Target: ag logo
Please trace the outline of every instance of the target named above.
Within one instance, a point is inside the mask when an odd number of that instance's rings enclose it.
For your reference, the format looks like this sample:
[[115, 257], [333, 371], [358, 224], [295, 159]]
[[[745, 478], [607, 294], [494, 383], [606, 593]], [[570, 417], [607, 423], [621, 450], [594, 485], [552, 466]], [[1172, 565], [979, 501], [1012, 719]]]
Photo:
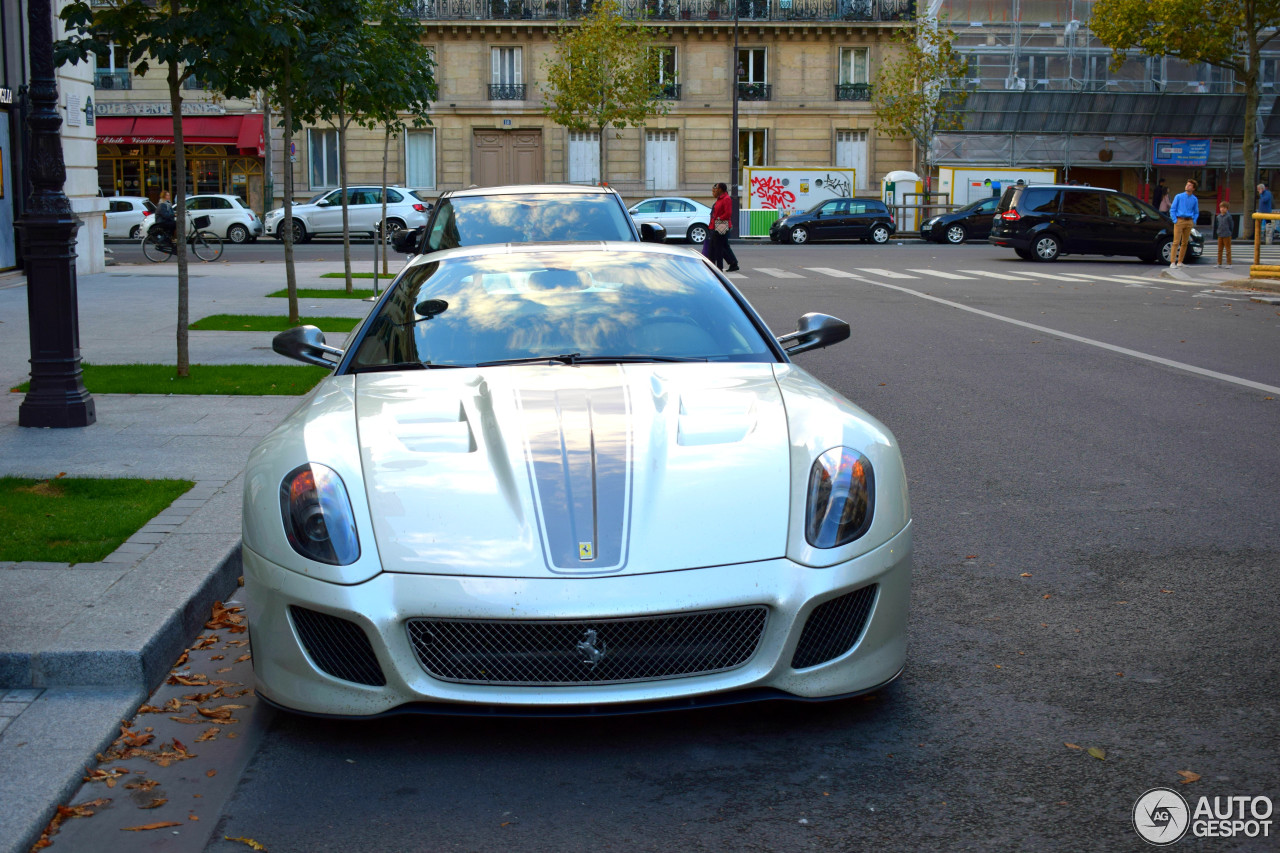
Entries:
[[1138, 799], [1133, 809], [1132, 820], [1135, 829], [1144, 840], [1156, 846], [1167, 846], [1179, 841], [1187, 832], [1190, 822], [1190, 809], [1181, 795], [1169, 788], [1158, 787], [1149, 790]]

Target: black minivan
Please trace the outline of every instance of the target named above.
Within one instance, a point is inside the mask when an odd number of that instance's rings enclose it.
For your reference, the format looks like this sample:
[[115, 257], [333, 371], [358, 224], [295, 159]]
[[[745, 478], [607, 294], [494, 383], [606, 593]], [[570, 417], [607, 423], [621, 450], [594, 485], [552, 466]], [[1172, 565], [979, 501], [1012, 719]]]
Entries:
[[[1062, 255], [1075, 254], [1128, 255], [1150, 262], [1169, 262], [1173, 233], [1172, 220], [1149, 205], [1125, 193], [1105, 188], [1070, 185], [1017, 185], [1005, 188], [987, 241], [999, 246], [1013, 248], [1019, 257], [1029, 260], [1051, 261]], [[1194, 227], [1191, 232], [1188, 262], [1199, 258], [1203, 251], [1204, 236]]]

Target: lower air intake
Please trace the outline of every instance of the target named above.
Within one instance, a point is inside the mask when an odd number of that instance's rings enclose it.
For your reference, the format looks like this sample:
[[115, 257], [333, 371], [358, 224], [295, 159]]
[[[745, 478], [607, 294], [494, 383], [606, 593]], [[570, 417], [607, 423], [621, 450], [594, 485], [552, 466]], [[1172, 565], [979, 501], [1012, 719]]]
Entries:
[[810, 615], [805, 625], [791, 664], [793, 669], [801, 669], [818, 665], [839, 657], [852, 649], [861, 636], [872, 610], [876, 597], [877, 585], [872, 584], [819, 605]]
[[289, 610], [292, 620], [305, 651], [320, 670], [338, 679], [371, 686], [385, 686], [386, 679], [367, 636], [361, 627], [348, 620], [296, 606], [290, 606]]

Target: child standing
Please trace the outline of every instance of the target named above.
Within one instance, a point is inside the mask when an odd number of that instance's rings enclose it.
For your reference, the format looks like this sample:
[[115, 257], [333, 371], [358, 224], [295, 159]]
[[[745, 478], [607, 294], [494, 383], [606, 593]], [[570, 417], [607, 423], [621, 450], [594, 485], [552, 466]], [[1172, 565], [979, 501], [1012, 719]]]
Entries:
[[1235, 223], [1234, 218], [1229, 212], [1229, 204], [1223, 200], [1219, 205], [1214, 225], [1214, 233], [1217, 238], [1218, 252], [1218, 262], [1216, 266], [1223, 267], [1223, 257], [1225, 249], [1226, 262], [1225, 267], [1230, 268], [1232, 263], [1231, 254], [1231, 243], [1235, 230]]

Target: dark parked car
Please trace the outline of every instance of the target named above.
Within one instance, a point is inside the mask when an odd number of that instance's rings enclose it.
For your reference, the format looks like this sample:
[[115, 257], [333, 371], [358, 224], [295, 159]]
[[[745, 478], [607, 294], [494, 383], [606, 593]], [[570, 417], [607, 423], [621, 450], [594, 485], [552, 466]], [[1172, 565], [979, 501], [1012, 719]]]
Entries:
[[636, 223], [617, 192], [611, 188], [576, 185], [513, 185], [448, 191], [440, 196], [425, 226], [396, 234], [391, 240], [395, 250], [415, 254], [482, 244], [595, 241], [664, 242], [666, 230], [657, 223]]
[[955, 244], [974, 239], [985, 239], [989, 234], [1000, 199], [995, 197], [991, 197], [978, 200], [956, 210], [932, 217], [922, 224], [920, 235], [925, 240]]
[[[1109, 189], [1068, 185], [1021, 185], [1007, 188], [1002, 197], [988, 240], [995, 245], [1012, 248], [1023, 259], [1049, 261], [1066, 254], [1134, 255], [1148, 262], [1169, 262], [1173, 231], [1172, 219], [1130, 195]], [[1189, 261], [1199, 258], [1203, 251], [1203, 234], [1192, 228], [1189, 249]]]
[[821, 202], [807, 210], [781, 217], [772, 224], [770, 230], [770, 241], [800, 244], [816, 240], [847, 240], [858, 239], [883, 245], [896, 231], [896, 221], [883, 201], [875, 199], [849, 198], [835, 198]]

